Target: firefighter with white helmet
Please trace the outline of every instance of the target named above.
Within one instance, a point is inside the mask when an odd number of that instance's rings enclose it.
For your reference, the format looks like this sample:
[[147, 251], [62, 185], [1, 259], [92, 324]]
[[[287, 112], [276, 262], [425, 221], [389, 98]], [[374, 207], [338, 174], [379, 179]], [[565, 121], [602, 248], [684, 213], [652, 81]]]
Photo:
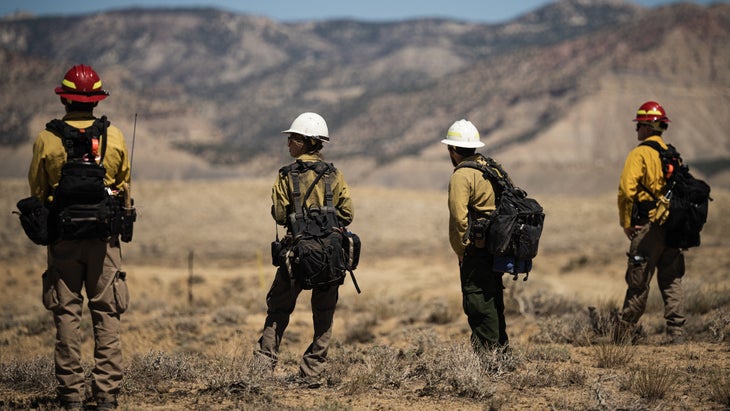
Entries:
[[485, 145], [481, 142], [479, 133], [475, 126], [469, 121], [462, 119], [452, 124], [448, 130], [446, 138], [442, 139], [441, 142], [451, 146], [467, 148], [479, 148]]
[[[281, 132], [288, 135], [288, 149], [295, 162], [280, 169], [272, 190], [272, 216], [277, 224], [287, 227], [287, 234], [281, 243], [283, 248], [274, 258], [278, 269], [266, 299], [267, 313], [263, 331], [253, 354], [270, 362], [272, 367], [276, 367], [281, 340], [303, 286], [290, 270], [289, 251], [300, 234], [294, 233], [296, 217], [306, 210], [329, 208], [328, 202], [332, 204], [332, 222], [327, 224], [341, 230], [352, 222], [354, 213], [350, 190], [341, 172], [330, 163], [324, 163], [321, 151], [324, 143], [330, 141], [329, 130], [323, 117], [314, 112], [305, 112], [296, 117], [289, 128]], [[333, 319], [338, 298], [339, 285], [343, 283], [339, 280], [337, 284], [311, 288], [311, 304], [314, 332], [312, 342], [302, 356], [296, 380], [306, 387], [316, 388], [321, 385], [332, 334]], [[323, 178], [316, 173], [320, 169], [329, 171]], [[311, 191], [306, 199], [301, 198], [309, 186]], [[277, 257], [283, 257], [287, 262], [282, 264]]]
[[[73, 204], [74, 196], [86, 196], [88, 192], [65, 189], [87, 179], [85, 174], [72, 183], [65, 183], [78, 174], [64, 174], [69, 162], [85, 166], [70, 170], [97, 170], [100, 192], [122, 194], [130, 179], [129, 157], [122, 132], [103, 118], [94, 117], [93, 111], [99, 102], [109, 96], [109, 92], [103, 89], [101, 79], [90, 66], [79, 64], [69, 69], [55, 91], [65, 108], [66, 113], [62, 119], [51, 121], [35, 140], [28, 176], [32, 196], [51, 210], [49, 220], [48, 268], [43, 277], [43, 305], [53, 313], [57, 332], [54, 356], [58, 399], [64, 409], [83, 409], [86, 398], [85, 373], [81, 358], [82, 326], [80, 328], [84, 288], [93, 325], [94, 341], [94, 366], [91, 372], [91, 390], [98, 410], [116, 408], [123, 370], [120, 334], [120, 316], [126, 309], [128, 294], [124, 273], [120, 271], [122, 263], [119, 235], [106, 220], [95, 225], [90, 233], [82, 229], [84, 219], [90, 225], [92, 219], [77, 214], [78, 223], [73, 223], [74, 218], [58, 217]], [[93, 207], [111, 207], [118, 198], [107, 196]], [[70, 221], [76, 231], [68, 231], [66, 221]], [[89, 210], [93, 205], [84, 205]]]
[[637, 138], [641, 143], [628, 153], [619, 182], [618, 197], [619, 222], [630, 243], [625, 279], [628, 287], [614, 335], [616, 341], [636, 340], [640, 336], [638, 323], [646, 307], [651, 279], [655, 271], [665, 307], [666, 332], [668, 341], [674, 343], [683, 341], [683, 327], [685, 320], [683, 309], [681, 280], [685, 273], [684, 256], [680, 249], [665, 246], [665, 233], [661, 226], [662, 213], [658, 212], [656, 199], [665, 195], [667, 182], [664, 173], [661, 159], [655, 149], [646, 144], [657, 144], [666, 151], [667, 147], [662, 135], [667, 130], [670, 121], [664, 108], [655, 101], [647, 101], [638, 108], [635, 118]]
[[310, 112], [305, 112], [296, 117], [289, 128], [281, 133], [292, 134], [296, 134], [322, 141], [323, 142], [329, 142], [329, 133], [327, 125], [323, 117], [316, 113]]
[[450, 179], [448, 191], [449, 223], [449, 239], [453, 250], [458, 257], [463, 298], [463, 307], [472, 331], [471, 342], [476, 352], [508, 347], [508, 339], [504, 311], [502, 273], [492, 271], [494, 257], [488, 253], [483, 241], [471, 241], [468, 232], [470, 225], [470, 212], [488, 216], [495, 210], [495, 191], [490, 181], [482, 176], [482, 172], [472, 167], [456, 167], [465, 162], [475, 162], [486, 165], [485, 157], [476, 153], [476, 149], [484, 146], [477, 129], [470, 121], [462, 119], [455, 122], [451, 125], [441, 143], [447, 145], [450, 159], [455, 169]]

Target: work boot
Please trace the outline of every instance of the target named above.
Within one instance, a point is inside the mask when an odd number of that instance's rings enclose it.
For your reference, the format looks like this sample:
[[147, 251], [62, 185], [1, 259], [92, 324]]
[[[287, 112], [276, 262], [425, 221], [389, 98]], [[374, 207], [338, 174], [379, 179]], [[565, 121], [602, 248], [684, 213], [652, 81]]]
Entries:
[[305, 376], [300, 378], [299, 386], [310, 389], [315, 389], [319, 388], [323, 385], [322, 382], [322, 378], [318, 376]]
[[307, 376], [300, 373], [288, 375], [285, 379], [286, 382], [292, 385], [296, 385], [302, 388], [316, 389], [321, 387], [323, 379], [321, 376]]
[[685, 343], [685, 337], [683, 332], [681, 328], [675, 327], [668, 327], [666, 335], [665, 345], [674, 345], [681, 344]]

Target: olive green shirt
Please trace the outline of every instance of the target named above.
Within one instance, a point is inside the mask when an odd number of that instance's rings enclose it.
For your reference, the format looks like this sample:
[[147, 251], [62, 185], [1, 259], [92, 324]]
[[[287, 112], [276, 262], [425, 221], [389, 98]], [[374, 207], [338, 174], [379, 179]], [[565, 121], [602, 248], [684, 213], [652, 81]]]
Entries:
[[[286, 225], [288, 215], [294, 211], [292, 182], [289, 175], [285, 175], [280, 172], [277, 177], [272, 189], [272, 208], [271, 213], [277, 224]], [[332, 185], [333, 203], [340, 221], [345, 226], [349, 225], [354, 217], [354, 210], [349, 188], [341, 172], [337, 170], [331, 177]], [[325, 191], [324, 180], [319, 181], [303, 206], [307, 208], [313, 205], [320, 206], [325, 206]], [[303, 196], [316, 176], [315, 172], [310, 170], [299, 175], [299, 189]], [[320, 162], [323, 158], [318, 154], [304, 154], [296, 158], [304, 162]]]
[[[43, 202], [51, 202], [53, 190], [57, 187], [61, 176], [61, 168], [66, 163], [67, 154], [61, 138], [45, 129], [38, 134], [33, 146], [33, 155], [28, 173], [28, 177], [31, 194]], [[107, 145], [102, 164], [106, 170], [105, 185], [115, 191], [122, 191], [124, 183], [130, 183], [130, 167], [127, 149], [122, 132], [117, 127], [110, 125], [107, 130]], [[73, 112], [65, 115], [62, 120], [73, 127], [80, 128], [90, 127], [95, 119], [94, 114], [83, 112]]]
[[[448, 205], [450, 214], [449, 223], [449, 238], [452, 249], [461, 259], [469, 240], [464, 238], [468, 227], [468, 213], [469, 209], [485, 215], [491, 214], [495, 209], [495, 193], [489, 180], [484, 178], [481, 171], [470, 167], [465, 167], [454, 170], [449, 183]], [[463, 159], [462, 162], [469, 161], [475, 161], [486, 164], [482, 156], [478, 154]]]

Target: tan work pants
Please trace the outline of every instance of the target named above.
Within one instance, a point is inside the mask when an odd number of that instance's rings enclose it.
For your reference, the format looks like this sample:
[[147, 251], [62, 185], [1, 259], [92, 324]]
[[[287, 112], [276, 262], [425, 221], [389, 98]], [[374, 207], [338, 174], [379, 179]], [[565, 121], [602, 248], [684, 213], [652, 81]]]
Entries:
[[681, 334], [681, 328], [685, 322], [681, 281], [685, 271], [684, 257], [680, 249], [670, 248], [665, 245], [665, 233], [661, 227], [652, 223], [645, 225], [631, 242], [628, 257], [628, 265], [625, 277], [628, 286], [621, 314], [621, 319], [630, 324], [637, 324], [645, 310], [650, 288], [650, 282], [655, 270], [657, 271], [657, 282], [664, 304], [664, 317], [666, 321], [668, 334]]
[[[254, 354], [266, 356], [275, 365], [278, 360], [278, 354], [283, 334], [288, 325], [291, 314], [294, 310], [297, 299], [302, 290], [299, 285], [291, 280], [285, 267], [279, 267], [270, 290], [267, 295], [267, 314], [262, 335]], [[300, 365], [300, 376], [318, 376], [324, 369], [332, 332], [334, 314], [338, 298], [338, 285], [312, 290], [311, 301], [314, 333], [312, 342], [303, 355]]]
[[62, 241], [48, 247], [48, 270], [43, 276], [43, 302], [45, 307], [53, 312], [56, 329], [56, 339], [54, 356], [59, 400], [76, 402], [85, 400], [84, 372], [81, 362], [81, 321], [83, 297], [81, 293], [84, 286], [92, 319], [95, 345], [94, 352], [94, 367], [92, 371], [92, 391], [97, 401], [113, 401], [118, 394], [122, 377], [122, 357], [120, 335], [120, 314], [126, 310], [129, 297], [124, 275], [121, 271], [121, 253], [117, 239], [109, 243], [101, 240], [84, 240]]

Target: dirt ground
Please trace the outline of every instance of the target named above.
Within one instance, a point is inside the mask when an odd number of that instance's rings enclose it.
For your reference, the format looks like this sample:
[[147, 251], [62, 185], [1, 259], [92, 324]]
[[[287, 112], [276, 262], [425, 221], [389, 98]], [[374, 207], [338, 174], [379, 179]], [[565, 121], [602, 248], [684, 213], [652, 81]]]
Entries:
[[[356, 187], [353, 194], [362, 196], [352, 229], [362, 236], [364, 247], [361, 265], [355, 273], [363, 294], [356, 293], [349, 277], [341, 288], [330, 355], [332, 378], [318, 390], [301, 387], [289, 381], [311, 339], [311, 317], [307, 291], [301, 295], [282, 344], [280, 365], [270, 376], [252, 376], [249, 360], [265, 319], [265, 296], [274, 273], [266, 252], [275, 230], [267, 215], [268, 183], [228, 182], [215, 188], [151, 183], [140, 186], [140, 216], [135, 241], [123, 249], [133, 304], [123, 316], [123, 344], [127, 373], [121, 399], [121, 409], [182, 410], [192, 409], [397, 410], [418, 408], [426, 410], [631, 409], [721, 410], [730, 407], [720, 396], [730, 391], [730, 312], [730, 241], [726, 237], [730, 223], [719, 213], [730, 204], [730, 194], [717, 192], [701, 247], [686, 251], [687, 342], [677, 345], [664, 345], [662, 303], [654, 281], [647, 312], [642, 319], [645, 334], [638, 344], [629, 347], [630, 360], [608, 366], [601, 364], [610, 348], [601, 334], [582, 338], [583, 326], [589, 324], [589, 306], [603, 313], [623, 302], [626, 242], [617, 226], [612, 195], [584, 198], [540, 198], [548, 213], [542, 248], [528, 281], [504, 277], [508, 327], [515, 365], [498, 372], [486, 368], [470, 376], [479, 384], [471, 390], [461, 390], [453, 369], [439, 373], [429, 368], [443, 357], [461, 354], [471, 334], [462, 311], [457, 262], [446, 240], [444, 193], [420, 193]], [[0, 409], [51, 409], [53, 324], [40, 302], [40, 278], [45, 262], [44, 251], [22, 237], [14, 217], [7, 217], [0, 237], [6, 245], [0, 253], [0, 271], [5, 286], [0, 287], [0, 366], [6, 375], [0, 379]], [[1, 181], [2, 207], [12, 208], [22, 189], [22, 181]], [[93, 345], [88, 309], [84, 309], [84, 364], [90, 368]], [[655, 378], [662, 374], [673, 376], [662, 396], [654, 398], [640, 387], [659, 385]], [[252, 200], [244, 204], [213, 192], [247, 192]], [[163, 208], [166, 203], [177, 207], [176, 221]], [[377, 362], [383, 354], [393, 363], [389, 366]], [[175, 366], [164, 367], [166, 361], [178, 361]], [[215, 206], [215, 214], [200, 211]]]

